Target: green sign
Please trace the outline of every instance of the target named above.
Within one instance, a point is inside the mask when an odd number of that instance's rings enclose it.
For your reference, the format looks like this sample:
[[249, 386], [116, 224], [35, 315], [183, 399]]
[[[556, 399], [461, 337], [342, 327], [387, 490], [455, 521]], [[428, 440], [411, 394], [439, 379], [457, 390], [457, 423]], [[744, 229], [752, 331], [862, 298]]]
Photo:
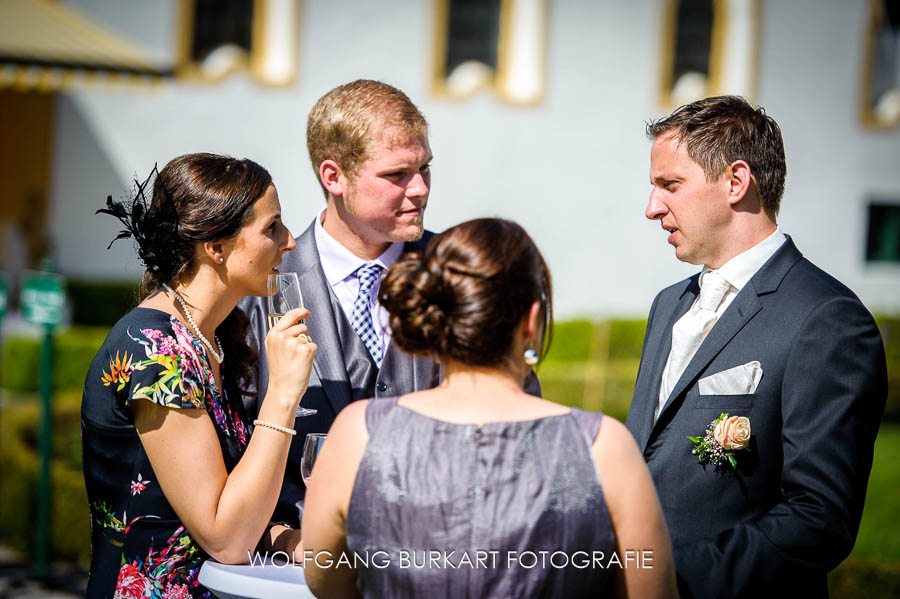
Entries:
[[2, 273], [0, 273], [0, 319], [2, 319], [5, 314], [7, 310], [8, 302], [8, 288], [6, 276]]
[[31, 323], [54, 326], [62, 323], [65, 303], [64, 279], [61, 275], [45, 272], [26, 271], [23, 280], [21, 299], [24, 318]]

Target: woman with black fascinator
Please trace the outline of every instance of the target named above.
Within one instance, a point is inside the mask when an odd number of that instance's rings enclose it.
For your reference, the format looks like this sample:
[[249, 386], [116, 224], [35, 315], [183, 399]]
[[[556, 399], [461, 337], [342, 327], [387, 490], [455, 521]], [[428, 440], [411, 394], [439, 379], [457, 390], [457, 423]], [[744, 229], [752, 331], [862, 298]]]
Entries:
[[[138, 187], [134, 198], [128, 202], [107, 201], [107, 208], [99, 211], [116, 216], [126, 227], [116, 239], [132, 236], [144, 266], [140, 305], [122, 318], [112, 329], [89, 369], [82, 404], [83, 464], [92, 520], [92, 558], [87, 597], [209, 597], [197, 579], [201, 563], [210, 556], [227, 563], [245, 563], [257, 546], [274, 547], [296, 543], [299, 533], [270, 523], [285, 469], [296, 409], [306, 387], [316, 349], [300, 319], [310, 316], [304, 308], [287, 313], [265, 337], [271, 381], [254, 427], [248, 423], [240, 400], [257, 356], [245, 340], [249, 320], [235, 305], [245, 295], [266, 295], [267, 275], [276, 270], [284, 253], [296, 247], [292, 235], [282, 222], [278, 195], [267, 170], [251, 161], [209, 154], [189, 154], [174, 159]], [[152, 200], [145, 198], [152, 184]]]

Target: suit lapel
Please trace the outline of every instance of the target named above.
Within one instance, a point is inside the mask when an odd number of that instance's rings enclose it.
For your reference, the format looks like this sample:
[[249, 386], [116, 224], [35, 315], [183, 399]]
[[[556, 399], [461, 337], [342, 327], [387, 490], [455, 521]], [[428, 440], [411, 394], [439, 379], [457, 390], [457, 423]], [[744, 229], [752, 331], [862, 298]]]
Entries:
[[686, 281], [675, 306], [663, 328], [659, 349], [655, 354], [655, 358], [650, 371], [648, 400], [645, 404], [642, 426], [642, 433], [640, 445], [642, 450], [645, 448], [654, 425], [653, 419], [659, 396], [663, 371], [671, 349], [672, 339], [672, 328], [676, 321], [688, 311], [699, 293], [699, 275], [695, 275]]
[[[650, 433], [641, 447], [646, 448], [646, 443], [655, 432], [666, 425], [683, 402], [683, 396], [698, 376], [735, 336], [762, 308], [759, 297], [776, 291], [788, 271], [803, 257], [788, 236], [787, 240], [747, 283], [723, 314], [699, 348], [673, 389], [663, 408], [655, 425], [649, 428]], [[662, 362], [664, 365], [671, 343], [671, 329], [677, 317], [668, 324], [666, 333], [667, 349], [663, 353]], [[662, 368], [656, 374], [655, 387], [658, 396]]]
[[[304, 304], [313, 316], [306, 322], [310, 335], [324, 351], [319, 351], [314, 360], [314, 371], [322, 386], [322, 390], [337, 414], [352, 401], [351, 383], [348, 376], [337, 325], [337, 318], [345, 318], [343, 311], [336, 314], [332, 304], [332, 292], [321, 266], [320, 256], [315, 241], [315, 220], [297, 239], [297, 248], [285, 257], [285, 271], [292, 270], [298, 273], [300, 279]], [[397, 373], [397, 380], [415, 381], [413, 390], [432, 388], [434, 364], [431, 359], [423, 357], [412, 357], [391, 346], [387, 350], [396, 353], [390, 367]], [[405, 243], [404, 251], [423, 251], [434, 233], [426, 231], [419, 241]], [[356, 339], [368, 358], [368, 353], [361, 341]]]
[[331, 300], [331, 289], [322, 270], [318, 251], [315, 242], [314, 223], [297, 239], [297, 247], [291, 254], [297, 257], [296, 263], [298, 275], [300, 279], [304, 304], [313, 316], [306, 322], [311, 337], [324, 351], [318, 352], [314, 360], [314, 369], [322, 385], [322, 389], [336, 413], [351, 402], [351, 390]]
[[673, 389], [663, 408], [657, 421], [657, 426], [667, 418], [667, 412], [675, 409], [680, 402], [681, 396], [699, 374], [761, 308], [756, 291], [751, 281], [743, 288], [716, 323], [687, 366]]

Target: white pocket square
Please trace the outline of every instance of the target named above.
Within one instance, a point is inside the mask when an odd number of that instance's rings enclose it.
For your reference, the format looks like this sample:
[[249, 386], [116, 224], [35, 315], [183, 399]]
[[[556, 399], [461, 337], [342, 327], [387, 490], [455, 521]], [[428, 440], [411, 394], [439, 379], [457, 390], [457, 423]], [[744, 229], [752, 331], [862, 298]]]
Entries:
[[752, 361], [745, 364], [738, 366], [710, 375], [699, 380], [699, 394], [704, 395], [742, 395], [755, 393], [763, 374], [760, 361]]

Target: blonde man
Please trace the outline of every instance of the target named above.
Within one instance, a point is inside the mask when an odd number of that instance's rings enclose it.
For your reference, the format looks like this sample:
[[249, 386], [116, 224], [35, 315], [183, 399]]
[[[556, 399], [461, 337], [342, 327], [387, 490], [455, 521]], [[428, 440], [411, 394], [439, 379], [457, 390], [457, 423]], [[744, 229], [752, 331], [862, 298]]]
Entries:
[[[287, 254], [278, 270], [298, 273], [305, 305], [310, 310], [309, 333], [320, 349], [301, 407], [318, 410], [316, 414], [295, 419], [296, 436], [292, 446], [277, 517], [298, 527], [305, 487], [300, 477], [300, 456], [306, 433], [327, 432], [337, 413], [358, 399], [397, 396], [436, 386], [440, 380], [440, 368], [432, 359], [408, 355], [393, 346], [385, 310], [376, 302], [381, 277], [403, 252], [423, 249], [432, 235], [424, 229], [423, 220], [431, 187], [430, 152], [427, 121], [403, 91], [378, 81], [358, 80], [332, 89], [319, 99], [308, 114], [307, 143], [312, 166], [325, 196], [325, 207], [296, 241], [297, 249]], [[245, 298], [241, 304], [251, 319], [256, 339], [264, 339], [267, 328], [264, 298]], [[264, 397], [268, 381], [264, 344], [259, 345], [258, 397]], [[255, 398], [244, 401], [251, 416], [258, 410]], [[539, 393], [536, 377], [531, 374], [529, 391]]]

